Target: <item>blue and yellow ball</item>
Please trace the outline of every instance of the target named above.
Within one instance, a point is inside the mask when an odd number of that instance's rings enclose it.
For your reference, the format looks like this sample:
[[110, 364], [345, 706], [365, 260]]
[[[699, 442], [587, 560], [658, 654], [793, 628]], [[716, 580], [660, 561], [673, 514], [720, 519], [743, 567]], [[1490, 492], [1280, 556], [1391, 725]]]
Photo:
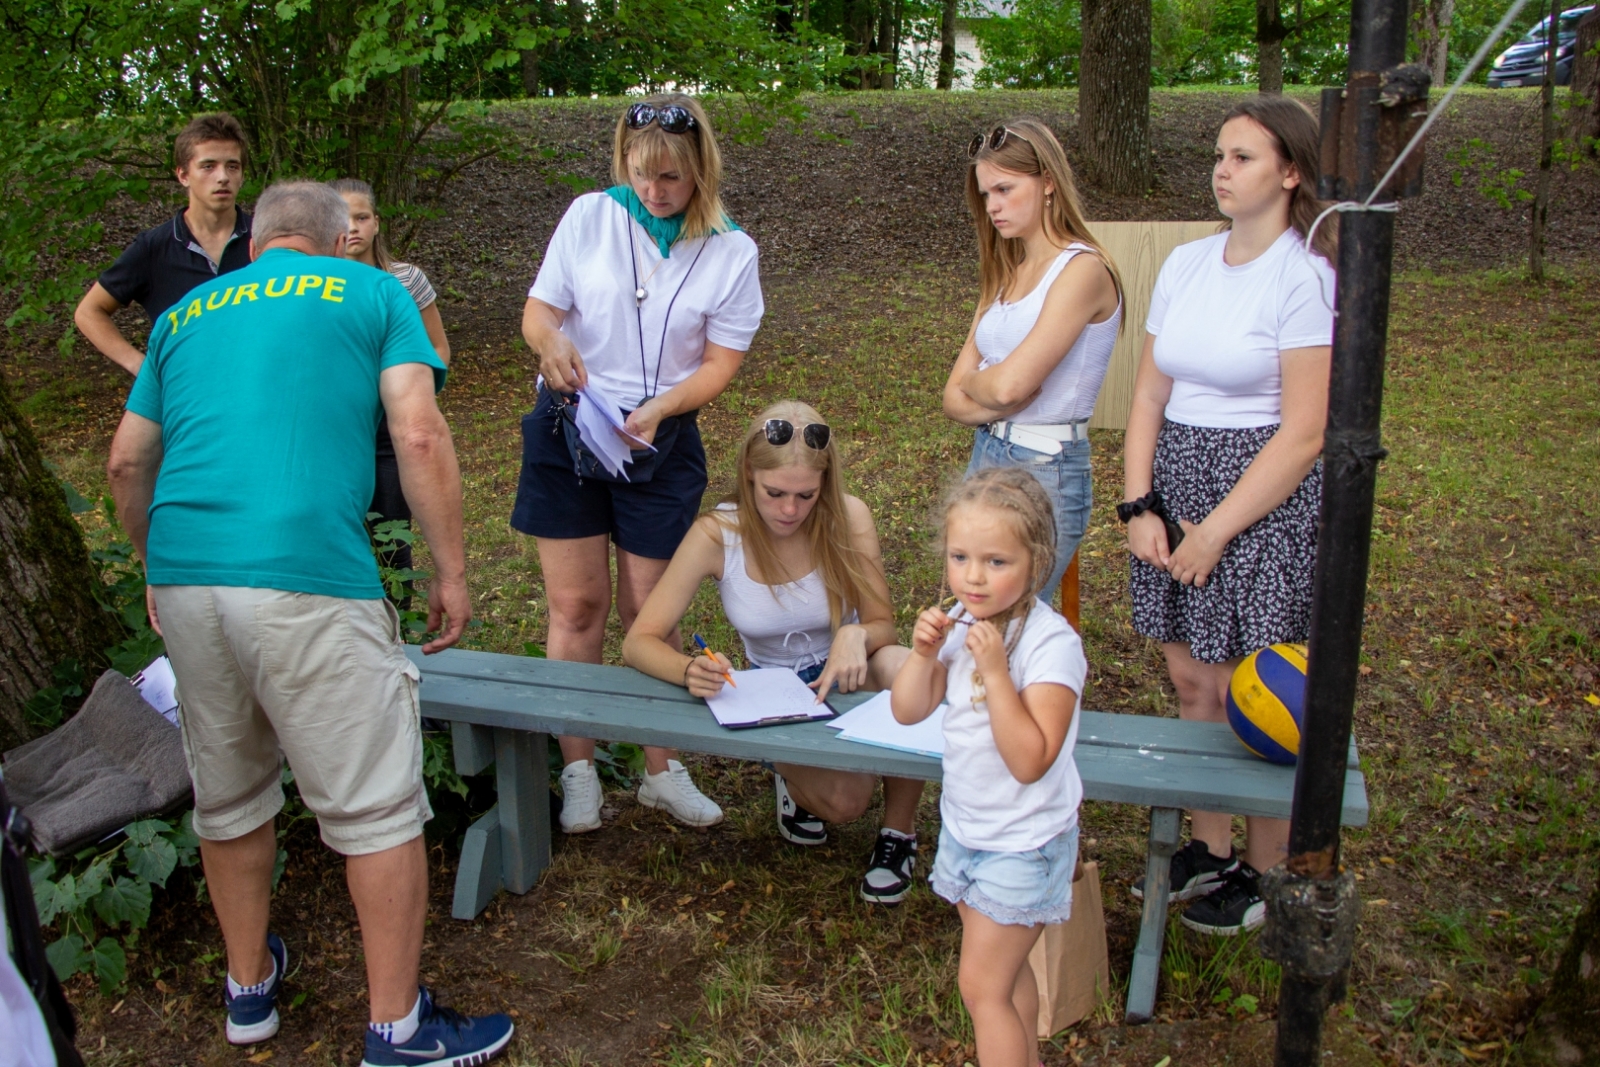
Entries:
[[1233, 673], [1227, 697], [1227, 718], [1239, 740], [1256, 756], [1277, 764], [1292, 765], [1296, 763], [1300, 746], [1305, 700], [1307, 648], [1299, 644], [1275, 644], [1251, 654], [1240, 663]]

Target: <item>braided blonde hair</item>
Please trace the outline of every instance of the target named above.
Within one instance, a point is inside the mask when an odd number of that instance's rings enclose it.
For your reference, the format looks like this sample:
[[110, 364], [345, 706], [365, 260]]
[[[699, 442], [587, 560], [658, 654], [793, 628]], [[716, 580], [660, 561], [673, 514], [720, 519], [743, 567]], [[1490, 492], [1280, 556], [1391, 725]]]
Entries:
[[[1021, 620], [1015, 632], [1006, 642], [1007, 662], [1019, 642], [1034, 600], [1044, 589], [1055, 560], [1056, 532], [1052, 501], [1036, 478], [1023, 469], [1012, 467], [996, 467], [982, 470], [965, 478], [947, 493], [943, 503], [939, 545], [942, 556], [951, 513], [959, 507], [983, 507], [1005, 518], [1030, 557], [1029, 582], [1026, 593], [1000, 616], [988, 620], [999, 627], [1003, 637], [1012, 620]], [[941, 585], [941, 604], [945, 599], [948, 583], [947, 573]]]

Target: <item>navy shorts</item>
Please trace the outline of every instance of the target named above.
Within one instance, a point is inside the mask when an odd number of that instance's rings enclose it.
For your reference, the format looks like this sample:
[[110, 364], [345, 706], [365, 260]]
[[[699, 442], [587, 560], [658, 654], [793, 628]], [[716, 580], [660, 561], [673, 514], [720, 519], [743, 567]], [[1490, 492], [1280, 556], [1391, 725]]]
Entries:
[[706, 458], [693, 412], [683, 416], [671, 451], [660, 457], [652, 480], [640, 484], [578, 478], [560, 430], [561, 418], [551, 391], [542, 390], [534, 411], [522, 419], [523, 457], [515, 504], [510, 524], [514, 529], [536, 537], [570, 539], [607, 535], [622, 550], [644, 558], [670, 560], [698, 514], [707, 484]]

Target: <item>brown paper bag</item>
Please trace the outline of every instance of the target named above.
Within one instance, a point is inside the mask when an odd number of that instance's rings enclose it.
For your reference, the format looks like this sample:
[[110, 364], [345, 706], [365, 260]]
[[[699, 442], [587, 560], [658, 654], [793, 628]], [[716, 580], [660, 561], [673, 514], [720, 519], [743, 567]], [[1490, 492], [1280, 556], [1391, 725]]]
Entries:
[[1066, 923], [1045, 926], [1028, 957], [1039, 991], [1038, 1037], [1048, 1038], [1091, 1014], [1110, 991], [1108, 950], [1097, 863], [1080, 863], [1073, 882], [1071, 916]]

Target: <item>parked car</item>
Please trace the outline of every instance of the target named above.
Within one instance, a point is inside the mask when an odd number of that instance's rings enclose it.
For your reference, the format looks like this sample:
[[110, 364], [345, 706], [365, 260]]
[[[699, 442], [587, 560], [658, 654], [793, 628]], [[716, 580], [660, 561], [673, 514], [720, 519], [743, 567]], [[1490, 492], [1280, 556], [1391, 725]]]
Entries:
[[[1498, 88], [1543, 85], [1546, 60], [1548, 26], [1550, 18], [1546, 16], [1513, 45], [1497, 57], [1487, 79], [1489, 88]], [[1592, 5], [1565, 10], [1559, 17], [1557, 38], [1556, 85], [1567, 85], [1570, 81], [1574, 63], [1578, 21], [1595, 9]]]

